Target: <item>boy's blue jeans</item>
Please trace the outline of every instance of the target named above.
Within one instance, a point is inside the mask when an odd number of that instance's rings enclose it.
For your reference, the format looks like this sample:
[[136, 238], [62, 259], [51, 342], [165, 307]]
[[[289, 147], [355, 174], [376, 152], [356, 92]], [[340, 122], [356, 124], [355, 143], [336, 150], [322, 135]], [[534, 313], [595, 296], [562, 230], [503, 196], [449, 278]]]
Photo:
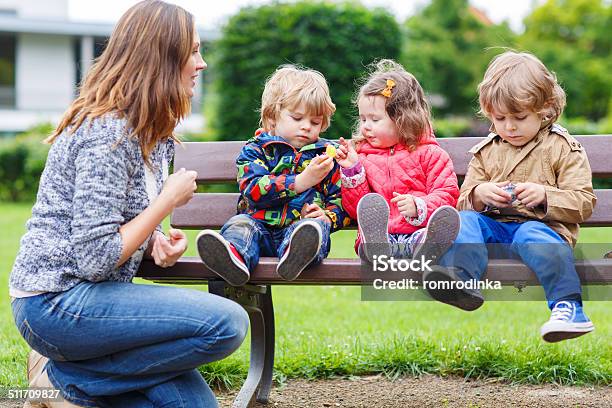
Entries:
[[[233, 244], [236, 249], [242, 256], [250, 272], [257, 266], [260, 256], [282, 257], [288, 245], [291, 234], [295, 229], [304, 219], [295, 222], [285, 228], [279, 229], [270, 228], [264, 222], [257, 220], [246, 214], [239, 214], [229, 219], [221, 229], [220, 234], [228, 241]], [[327, 257], [330, 249], [330, 224], [316, 219], [309, 219], [316, 222], [320, 225], [322, 232], [322, 244], [319, 253], [312, 263], [315, 264], [320, 262]]]
[[461, 227], [455, 243], [440, 260], [441, 266], [454, 266], [460, 269], [459, 275], [463, 280], [481, 279], [486, 270], [489, 255], [495, 258], [508, 258], [521, 259], [528, 267], [534, 271], [544, 289], [549, 306], [558, 300], [571, 298], [580, 301], [581, 292], [580, 281], [575, 268], [572, 248], [557, 233], [544, 223], [537, 221], [519, 222], [499, 222], [485, 215], [472, 211], [460, 211]]
[[50, 293], [13, 300], [12, 306], [15, 322], [25, 340], [31, 347], [50, 359], [47, 365], [47, 373], [52, 384], [59, 389], [66, 399], [80, 406], [113, 407], [217, 407], [216, 398], [197, 370], [198, 366], [227, 357], [241, 345], [248, 329], [248, 316], [241, 306], [230, 300], [200, 291], [172, 287], [136, 284], [109, 281], [97, 283], [84, 282], [64, 292]]

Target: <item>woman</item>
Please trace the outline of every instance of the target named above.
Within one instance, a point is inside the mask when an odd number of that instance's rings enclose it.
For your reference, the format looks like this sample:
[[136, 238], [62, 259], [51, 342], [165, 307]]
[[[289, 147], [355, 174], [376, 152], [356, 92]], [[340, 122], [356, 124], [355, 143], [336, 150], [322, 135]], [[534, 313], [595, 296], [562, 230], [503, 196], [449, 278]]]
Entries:
[[199, 40], [192, 15], [177, 6], [158, 1], [143, 1], [130, 8], [118, 22], [106, 49], [85, 78], [79, 94], [48, 141], [52, 144], [41, 180], [38, 195], [10, 279], [13, 314], [20, 332], [33, 350], [28, 362], [28, 375], [31, 387], [55, 387], [65, 400], [43, 402], [42, 407], [100, 406], [119, 407], [185, 406], [190, 407], [218, 406], [214, 395], [197, 370], [197, 366], [226, 357], [242, 344], [248, 325], [248, 316], [240, 306], [224, 298], [193, 290], [130, 283], [144, 255], [152, 258], [161, 267], [172, 266], [188, 247], [185, 233], [171, 229], [167, 239], [158, 224], [175, 208], [189, 202], [195, 190], [196, 173], [182, 169], [167, 177], [168, 161], [173, 157], [175, 125], [190, 111], [190, 100], [198, 73], [207, 67], [199, 52]]

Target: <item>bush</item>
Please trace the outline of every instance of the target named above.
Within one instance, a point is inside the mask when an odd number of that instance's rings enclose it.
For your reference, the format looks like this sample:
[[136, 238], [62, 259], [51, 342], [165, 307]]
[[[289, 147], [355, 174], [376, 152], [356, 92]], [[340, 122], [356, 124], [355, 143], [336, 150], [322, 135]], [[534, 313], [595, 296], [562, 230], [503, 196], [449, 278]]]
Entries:
[[37, 192], [40, 177], [44, 168], [49, 147], [41, 141], [50, 134], [53, 128], [50, 124], [44, 124], [36, 127], [12, 139], [0, 140], [0, 201], [34, 201]]
[[280, 64], [297, 63], [318, 70], [325, 76], [329, 84], [332, 98], [337, 107], [330, 129], [325, 133], [326, 138], [348, 137], [356, 114], [351, 101], [355, 88], [355, 79], [361, 75], [366, 65], [376, 59], [387, 58], [398, 59], [400, 51], [401, 35], [399, 26], [392, 15], [381, 9], [370, 10], [361, 5], [353, 3], [336, 4], [325, 2], [302, 1], [294, 4], [275, 3], [258, 7], [247, 7], [232, 17], [223, 29], [222, 37], [217, 45], [219, 70], [216, 74], [215, 91], [218, 95], [218, 102], [211, 126], [218, 140], [244, 140], [251, 136], [258, 125], [261, 94], [265, 80]]
[[465, 117], [449, 117], [447, 118], [434, 120], [433, 124], [435, 136], [439, 138], [452, 137], [464, 136], [470, 134], [471, 124], [470, 119]]

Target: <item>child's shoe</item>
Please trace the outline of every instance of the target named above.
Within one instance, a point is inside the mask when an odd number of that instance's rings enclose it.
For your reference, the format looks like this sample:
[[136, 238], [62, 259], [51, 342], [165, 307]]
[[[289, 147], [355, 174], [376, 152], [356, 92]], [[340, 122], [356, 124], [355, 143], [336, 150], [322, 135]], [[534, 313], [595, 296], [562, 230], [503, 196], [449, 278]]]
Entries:
[[276, 271], [283, 279], [290, 281], [295, 280], [310, 263], [315, 259], [319, 252], [322, 244], [322, 231], [320, 226], [317, 222], [310, 220], [304, 220], [297, 226], [291, 234], [288, 245], [282, 257], [279, 261]]
[[550, 319], [541, 328], [541, 334], [543, 339], [548, 342], [556, 342], [581, 336], [594, 330], [594, 325], [584, 313], [582, 307], [578, 302], [569, 300], [563, 300], [555, 303], [552, 310]]
[[454, 208], [450, 206], [441, 206], [435, 210], [428, 221], [426, 228], [415, 247], [413, 253], [413, 259], [419, 259], [423, 256], [425, 260], [432, 260], [433, 263], [437, 263], [442, 255], [446, 253], [458, 235], [460, 227], [460, 217], [458, 211]]
[[[464, 284], [458, 287], [457, 283], [463, 281], [457, 276], [458, 269], [451, 267], [444, 267], [437, 265], [433, 265], [430, 270], [424, 272], [423, 277], [425, 288], [429, 295], [434, 299], [439, 301], [456, 307], [466, 311], [472, 311], [481, 307], [484, 302], [484, 297], [478, 289], [474, 289], [466, 288]], [[432, 282], [432, 284], [425, 284], [425, 282]]]
[[218, 233], [212, 230], [203, 230], [198, 235], [196, 239], [198, 253], [204, 265], [222, 278], [232, 286], [241, 286], [247, 283], [250, 277], [249, 270], [240, 254], [233, 245], [226, 240]]
[[366, 258], [364, 259], [372, 264], [374, 255], [382, 255], [391, 256], [391, 247], [389, 243], [388, 226], [390, 211], [389, 206], [384, 197], [376, 193], [369, 193], [362, 197], [357, 206], [357, 219], [361, 243], [359, 249], [359, 255]]

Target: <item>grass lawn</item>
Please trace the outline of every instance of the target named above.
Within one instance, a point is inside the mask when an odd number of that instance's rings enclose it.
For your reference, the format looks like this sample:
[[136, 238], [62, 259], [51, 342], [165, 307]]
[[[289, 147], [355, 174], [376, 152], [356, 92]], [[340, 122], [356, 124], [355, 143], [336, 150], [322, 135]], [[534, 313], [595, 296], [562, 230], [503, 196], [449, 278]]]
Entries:
[[[539, 326], [550, 317], [545, 302], [489, 302], [476, 312], [468, 313], [434, 302], [362, 302], [360, 289], [356, 287], [273, 287], [276, 316], [277, 338], [275, 375], [278, 382], [293, 377], [317, 378], [382, 372], [390, 376], [415, 375], [422, 373], [451, 374], [469, 377], [493, 377], [519, 383], [612, 384], [612, 326], [609, 302], [585, 302], [585, 308], [597, 329], [587, 336], [557, 344], [546, 344], [539, 337]], [[0, 387], [26, 386], [25, 363], [28, 348], [13, 324], [7, 292], [9, 274], [30, 209], [30, 204], [0, 204], [0, 285], [6, 293], [0, 297]], [[248, 339], [238, 352], [223, 361], [202, 367], [202, 371], [208, 380], [229, 387], [239, 386], [248, 371]], [[354, 231], [345, 231], [334, 234], [331, 257], [353, 257]], [[580, 242], [612, 243], [612, 228], [583, 229]], [[194, 254], [193, 245], [188, 254]], [[191, 240], [196, 232], [190, 232]]]

